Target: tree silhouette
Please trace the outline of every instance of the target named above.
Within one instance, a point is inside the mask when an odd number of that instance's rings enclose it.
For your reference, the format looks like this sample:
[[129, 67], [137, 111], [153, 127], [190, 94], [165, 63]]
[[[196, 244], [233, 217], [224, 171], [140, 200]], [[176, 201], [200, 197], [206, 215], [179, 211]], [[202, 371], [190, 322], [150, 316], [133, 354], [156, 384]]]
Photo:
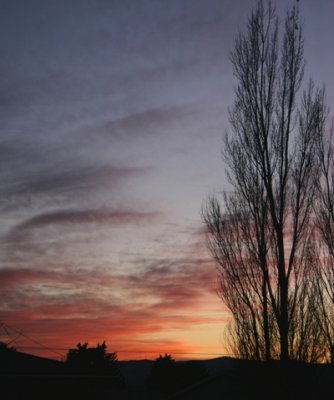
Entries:
[[326, 346], [329, 350], [329, 358], [334, 365], [334, 156], [333, 140], [334, 128], [334, 120], [333, 122], [330, 133], [327, 137], [319, 137], [319, 157], [322, 176], [318, 183], [319, 200], [316, 204], [315, 210], [317, 215], [316, 226], [320, 234], [319, 252], [320, 254], [319, 260], [320, 264], [318, 274], [318, 278], [315, 282], [319, 293], [317, 305], [321, 311], [317, 321], [322, 330]]
[[319, 356], [318, 346], [321, 334], [319, 330], [319, 309], [313, 305], [319, 292], [311, 282], [319, 272], [312, 219], [313, 205], [316, 200], [318, 183], [320, 178], [319, 139], [324, 135], [324, 124], [327, 110], [324, 104], [324, 89], [317, 89], [311, 80], [300, 94], [304, 73], [303, 40], [297, 5], [293, 7], [286, 14], [283, 33], [279, 31], [279, 22], [274, 6], [269, 2], [267, 7], [260, 1], [248, 20], [246, 32], [238, 35], [231, 57], [235, 75], [238, 81], [235, 91], [235, 101], [229, 115], [231, 128], [225, 135], [223, 157], [227, 167], [227, 176], [233, 188], [232, 194], [225, 194], [223, 204], [215, 197], [209, 198], [203, 210], [204, 220], [207, 226], [209, 247], [219, 269], [219, 293], [233, 316], [231, 331], [237, 351], [246, 358], [271, 360], [278, 357], [284, 361], [294, 358], [312, 361]]
[[99, 344], [95, 347], [89, 347], [87, 342], [83, 344], [78, 343], [76, 348], [69, 350], [66, 359], [67, 371], [70, 377], [74, 375], [74, 378], [68, 380], [68, 395], [72, 398], [82, 398], [80, 399], [96, 398], [104, 392], [109, 390], [118, 391], [125, 388], [125, 382], [120, 372], [116, 353], [108, 353], [106, 343]]
[[175, 360], [168, 353], [163, 356], [161, 355], [157, 358], [152, 366], [151, 372], [148, 379], [148, 388], [151, 390], [160, 392], [164, 393], [173, 392], [176, 387], [176, 377], [177, 377]]
[[203, 364], [199, 361], [175, 362], [171, 355], [166, 354], [163, 356], [161, 355], [157, 358], [152, 366], [151, 372], [148, 379], [148, 388], [151, 390], [163, 393], [169, 393], [181, 390], [198, 382], [208, 377], [209, 376], [207, 370]]
[[117, 353], [107, 353], [107, 346], [105, 342], [101, 344], [98, 343], [96, 347], [89, 347], [87, 342], [83, 344], [79, 342], [76, 348], [68, 351], [66, 362], [69, 365], [73, 367], [78, 368], [82, 371], [89, 372], [101, 372], [110, 374], [115, 376], [118, 375], [118, 368]]

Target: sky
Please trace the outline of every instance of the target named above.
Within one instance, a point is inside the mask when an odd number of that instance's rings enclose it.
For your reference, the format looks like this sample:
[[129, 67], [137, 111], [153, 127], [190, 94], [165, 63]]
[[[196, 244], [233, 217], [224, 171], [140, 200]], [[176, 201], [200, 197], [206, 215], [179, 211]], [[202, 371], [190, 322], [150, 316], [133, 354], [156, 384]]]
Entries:
[[[176, 358], [209, 358], [227, 353], [224, 331], [230, 316], [217, 294], [217, 272], [206, 246], [201, 207], [207, 196], [229, 190], [221, 157], [223, 133], [229, 128], [228, 107], [232, 106], [234, 78], [229, 56], [237, 32], [244, 29], [250, 11], [256, 4], [256, 0], [0, 0], [0, 320], [8, 328], [0, 330], [0, 340], [12, 340], [17, 349], [56, 358], [64, 357], [66, 350], [81, 341], [93, 346], [106, 340], [109, 351], [117, 351], [119, 359], [154, 358], [163, 353], [170, 353]], [[301, 15], [304, 25], [306, 78], [312, 77], [317, 84], [326, 86], [328, 106], [334, 109], [333, 43], [334, 31], [334, 2], [330, 0], [299, 0]], [[276, 3], [281, 17], [293, 0], [283, 0]]]

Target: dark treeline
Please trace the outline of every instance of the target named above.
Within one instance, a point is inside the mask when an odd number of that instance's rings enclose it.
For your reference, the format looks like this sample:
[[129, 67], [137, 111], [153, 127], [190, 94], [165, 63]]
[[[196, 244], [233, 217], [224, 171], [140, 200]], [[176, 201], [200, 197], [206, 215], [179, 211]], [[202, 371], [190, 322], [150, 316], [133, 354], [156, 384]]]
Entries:
[[62, 362], [33, 356], [19, 352], [3, 344], [0, 345], [0, 382], [1, 398], [21, 400], [32, 399], [103, 399], [171, 399], [183, 399], [224, 398], [241, 400], [290, 399], [327, 399], [334, 397], [334, 370], [332, 365], [291, 362], [283, 368], [280, 360], [267, 363], [249, 360], [241, 360], [225, 357], [211, 360], [193, 361], [175, 361], [170, 354], [161, 355], [154, 361], [118, 361], [116, 353], [107, 353], [107, 347], [104, 342], [94, 347], [89, 347], [87, 343], [79, 344], [68, 352], [66, 360]]
[[126, 389], [125, 381], [120, 371], [116, 353], [107, 353], [107, 346], [105, 342], [94, 347], [88, 347], [88, 343], [78, 344], [76, 348], [69, 350], [65, 362], [43, 358], [20, 352], [4, 343], [0, 343], [0, 380], [1, 398], [8, 399], [56, 399], [94, 399], [106, 394], [122, 392]]
[[[169, 355], [161, 356], [154, 361], [135, 361], [123, 362], [132, 364], [130, 375], [126, 368], [122, 368], [122, 363], [118, 361], [116, 352], [108, 353], [106, 343], [98, 344], [94, 347], [89, 347], [87, 342], [83, 344], [78, 343], [76, 347], [69, 350], [65, 360], [61, 362], [34, 356], [20, 352], [4, 343], [0, 343], [0, 382], [1, 398], [10, 399], [66, 399], [125, 398], [135, 398], [149, 394], [151, 398], [163, 398], [186, 388], [207, 378], [209, 375], [204, 365], [199, 361], [177, 362]], [[142, 376], [142, 382], [137, 382], [135, 387], [131, 384], [134, 380], [132, 375], [141, 375], [143, 367], [146, 371]]]

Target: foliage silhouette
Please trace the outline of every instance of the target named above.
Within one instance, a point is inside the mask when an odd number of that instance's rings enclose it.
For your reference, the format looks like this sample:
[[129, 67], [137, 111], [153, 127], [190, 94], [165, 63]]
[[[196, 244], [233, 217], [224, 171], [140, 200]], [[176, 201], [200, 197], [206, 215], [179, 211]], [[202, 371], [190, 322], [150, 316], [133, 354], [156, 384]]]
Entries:
[[79, 343], [77, 344], [77, 348], [69, 350], [67, 356], [66, 363], [71, 366], [77, 367], [83, 370], [90, 371], [94, 370], [94, 372], [101, 372], [116, 373], [118, 369], [117, 358], [117, 353], [107, 353], [107, 346], [105, 342], [101, 344], [98, 343], [96, 347], [89, 347], [87, 342], [83, 344]]
[[[98, 343], [96, 347], [89, 347], [87, 342], [83, 344], [78, 343], [76, 348], [69, 350], [67, 355], [66, 364], [71, 371], [80, 375], [90, 377], [91, 381], [90, 387], [94, 391], [98, 386], [117, 389], [123, 389], [125, 386], [125, 382], [120, 371], [116, 353], [107, 353], [107, 346], [105, 342], [101, 344]], [[87, 384], [83, 382], [81, 390], [85, 390], [89, 393]], [[97, 378], [101, 376], [101, 380]], [[94, 379], [98, 379], [95, 383]]]
[[208, 377], [208, 373], [205, 367], [201, 362], [197, 361], [179, 362], [177, 364], [171, 355], [165, 354], [164, 356], [160, 355], [155, 361], [152, 367], [147, 386], [149, 390], [156, 391], [162, 393], [170, 393], [178, 391], [190, 386]]
[[177, 378], [176, 369], [176, 364], [174, 359], [168, 353], [163, 356], [161, 355], [157, 358], [152, 366], [151, 372], [148, 378], [148, 389], [159, 392], [166, 393], [173, 392], [176, 388], [176, 376]]

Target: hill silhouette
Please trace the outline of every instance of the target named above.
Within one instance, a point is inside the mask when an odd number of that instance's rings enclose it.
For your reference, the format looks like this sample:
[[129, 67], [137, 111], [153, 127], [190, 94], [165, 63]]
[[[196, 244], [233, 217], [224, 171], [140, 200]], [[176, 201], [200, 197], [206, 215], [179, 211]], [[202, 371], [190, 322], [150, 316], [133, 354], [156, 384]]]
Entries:
[[[284, 366], [278, 361], [269, 364], [226, 357], [197, 361], [174, 361], [178, 375], [174, 376], [176, 382], [168, 381], [172, 390], [166, 392], [157, 386], [152, 388], [147, 385], [156, 361], [149, 360], [127, 361], [119, 361], [119, 370], [124, 379], [125, 384], [120, 387], [113, 386], [109, 376], [102, 374], [81, 373], [64, 362], [39, 357], [19, 352], [1, 349], [0, 354], [0, 378], [1, 398], [22, 400], [31, 399], [91, 399], [116, 398], [122, 400], [189, 399], [224, 398], [232, 400], [260, 400], [269, 399], [278, 400], [283, 398], [282, 393], [288, 394], [283, 399], [329, 399], [334, 397], [334, 371], [331, 365], [314, 365], [294, 362]], [[188, 368], [194, 373], [189, 375], [184, 373], [186, 365], [201, 365], [207, 373], [202, 375], [196, 369]]]

